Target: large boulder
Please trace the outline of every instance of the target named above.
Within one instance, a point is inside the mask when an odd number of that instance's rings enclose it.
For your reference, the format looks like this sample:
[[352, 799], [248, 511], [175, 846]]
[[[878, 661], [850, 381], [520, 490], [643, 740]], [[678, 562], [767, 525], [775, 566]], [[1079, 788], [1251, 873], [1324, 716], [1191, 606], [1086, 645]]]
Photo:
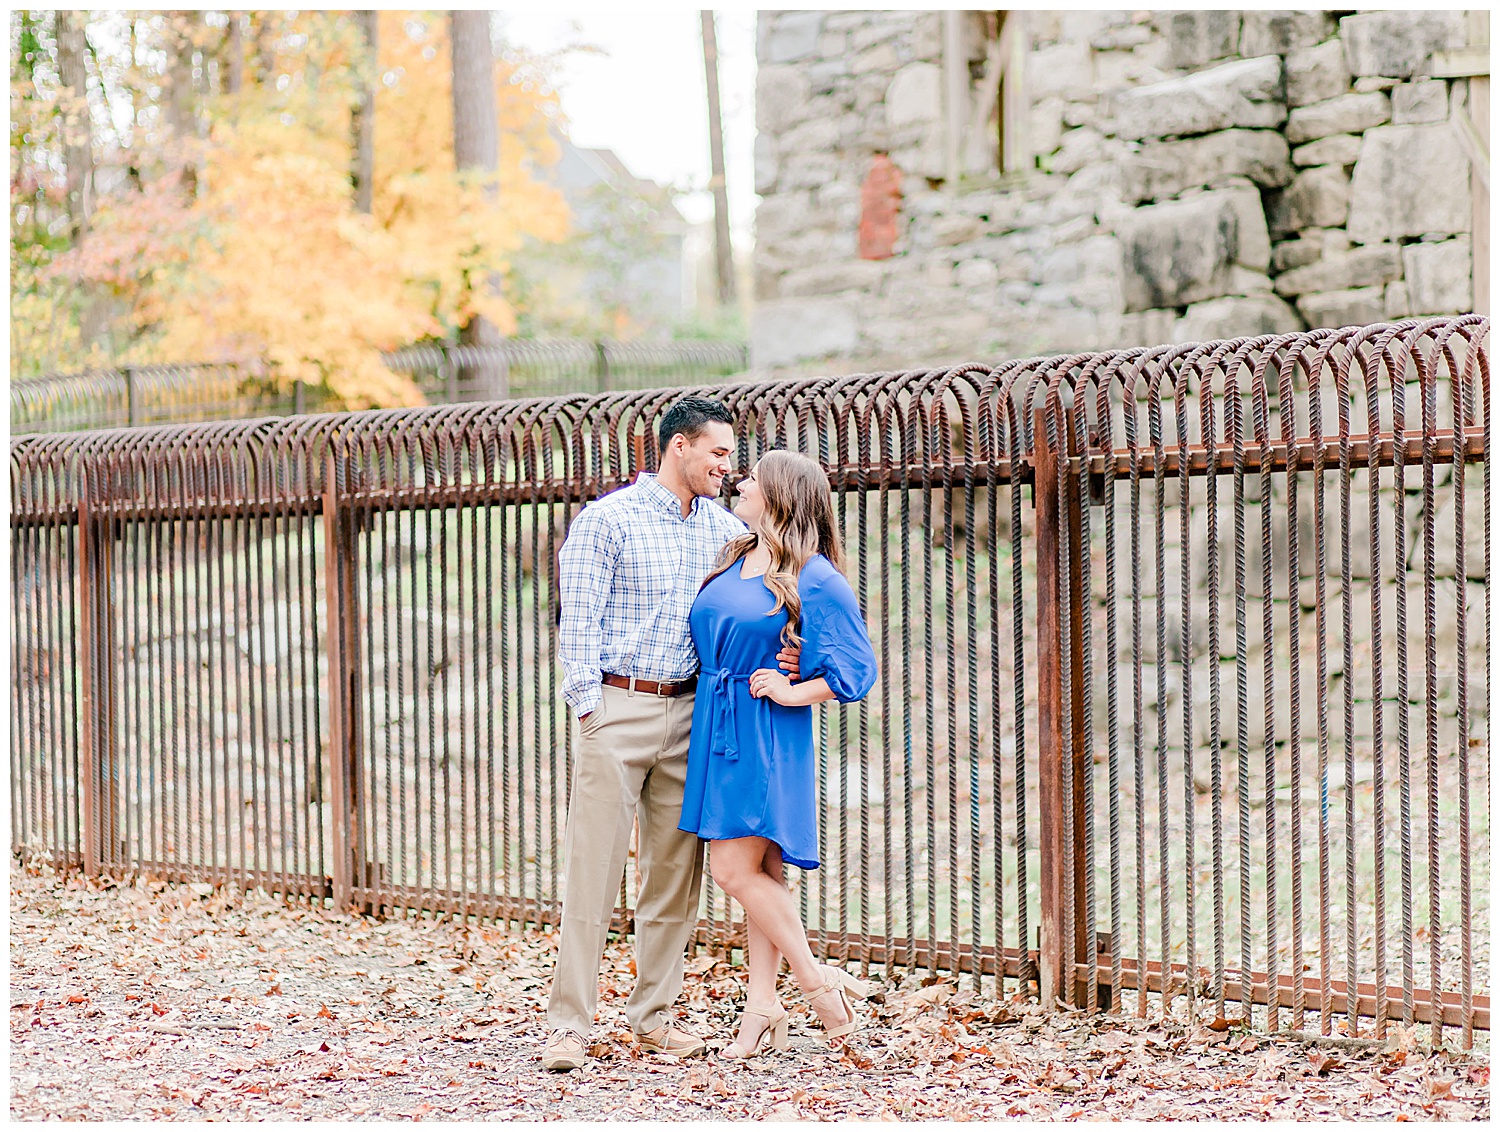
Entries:
[[1328, 254], [1312, 263], [1283, 272], [1275, 281], [1275, 291], [1286, 296], [1296, 296], [1319, 291], [1332, 291], [1379, 285], [1400, 278], [1402, 271], [1401, 249], [1392, 243], [1353, 248], [1343, 253]]
[[1390, 97], [1381, 92], [1347, 94], [1321, 102], [1295, 108], [1289, 114], [1286, 126], [1286, 135], [1289, 142], [1294, 145], [1341, 133], [1358, 133], [1390, 121]]
[[787, 272], [780, 282], [779, 294], [786, 298], [826, 295], [877, 287], [887, 272], [887, 261], [854, 260], [841, 262], [817, 264]]
[[1342, 44], [1335, 38], [1317, 46], [1290, 53], [1285, 62], [1287, 105], [1297, 107], [1323, 101], [1348, 93], [1351, 81]]
[[1409, 244], [1402, 251], [1411, 314], [1416, 315], [1466, 313], [1472, 309], [1472, 260], [1470, 239], [1465, 236], [1442, 242]]
[[768, 24], [768, 30], [764, 36], [759, 54], [762, 63], [777, 64], [791, 63], [811, 55], [816, 51], [825, 13], [821, 11], [784, 11], [773, 16], [761, 16]]
[[899, 65], [900, 60], [893, 45], [887, 41], [876, 45], [849, 60], [849, 72], [855, 75], [874, 73], [889, 73]]
[[848, 353], [854, 349], [858, 341], [858, 319], [853, 305], [840, 299], [798, 299], [758, 303], [752, 318], [750, 340], [751, 365], [757, 367], [771, 367], [789, 364], [805, 359]]
[[1293, 174], [1286, 141], [1278, 131], [1234, 129], [1172, 142], [1150, 144], [1120, 160], [1122, 195], [1127, 202], [1170, 199], [1188, 188], [1211, 185], [1227, 176], [1245, 176], [1265, 189], [1287, 185]]
[[1303, 330], [1303, 322], [1294, 308], [1282, 299], [1270, 294], [1257, 294], [1248, 296], [1226, 296], [1190, 305], [1182, 318], [1174, 324], [1173, 342], [1196, 342], [1273, 334], [1294, 333]]
[[806, 118], [808, 101], [811, 93], [809, 81], [798, 67], [786, 65], [762, 66], [758, 70], [756, 85], [756, 126], [761, 133], [776, 136]]
[[[1087, 166], [1105, 159], [1108, 152], [1104, 137], [1095, 129], [1085, 126], [1067, 131], [1062, 137], [1057, 151], [1045, 159], [1045, 165], [1051, 172], [1070, 175]], [[1123, 146], [1119, 141], [1113, 141], [1113, 146]]]
[[1242, 28], [1239, 50], [1240, 56], [1251, 57], [1272, 54], [1283, 55], [1318, 44], [1330, 37], [1335, 32], [1335, 20], [1328, 11], [1271, 11], [1245, 11], [1242, 16]]
[[1384, 320], [1384, 289], [1380, 287], [1368, 287], [1304, 295], [1297, 300], [1297, 308], [1311, 329], [1369, 325]]
[[783, 191], [801, 189], [815, 189], [827, 184], [837, 177], [840, 167], [837, 155], [830, 151], [811, 151], [789, 147], [787, 155], [781, 162], [778, 172], [778, 186]]
[[1027, 94], [1029, 99], [1038, 100], [1053, 96], [1069, 97], [1088, 94], [1094, 82], [1093, 55], [1086, 42], [1065, 42], [1038, 49], [1027, 60]]
[[1315, 239], [1299, 238], [1278, 243], [1273, 246], [1272, 272], [1283, 273], [1298, 269], [1318, 260], [1322, 254], [1321, 242]]
[[764, 196], [774, 191], [777, 183], [778, 163], [775, 143], [773, 139], [764, 133], [757, 133], [753, 149], [755, 193]]
[[755, 214], [755, 226], [757, 242], [762, 243], [797, 234], [813, 225], [815, 220], [810, 193], [804, 192], [780, 192], [767, 197], [760, 202]]
[[1301, 146], [1291, 152], [1293, 165], [1302, 166], [1334, 165], [1341, 166], [1352, 166], [1358, 158], [1360, 146], [1360, 137], [1350, 134], [1334, 134]]
[[1433, 79], [1424, 79], [1413, 82], [1400, 84], [1392, 90], [1392, 119], [1395, 124], [1413, 124], [1444, 121], [1448, 116], [1448, 86], [1445, 81]]
[[1355, 76], [1407, 77], [1418, 72], [1433, 52], [1453, 49], [1464, 45], [1466, 36], [1465, 19], [1462, 11], [1426, 11], [1402, 9], [1358, 14], [1344, 17], [1340, 22], [1340, 36], [1343, 41], [1350, 71]]
[[886, 118], [892, 129], [941, 121], [943, 116], [941, 69], [933, 63], [914, 62], [901, 69], [891, 80], [885, 96]]
[[1279, 127], [1286, 118], [1281, 59], [1275, 55], [1230, 62], [1198, 73], [1114, 94], [1109, 110], [1116, 135], [1127, 140], [1189, 136], [1238, 127], [1266, 129]]
[[1357, 243], [1375, 243], [1428, 234], [1455, 234], [1470, 229], [1469, 163], [1452, 128], [1446, 123], [1429, 124], [1384, 126], [1366, 131], [1352, 179], [1348, 230], [1350, 238]]
[[1187, 10], [1170, 13], [1167, 17], [1167, 31], [1171, 66], [1175, 68], [1193, 68], [1237, 53], [1241, 26], [1241, 12], [1229, 10]]
[[1280, 194], [1271, 211], [1270, 228], [1273, 233], [1282, 234], [1312, 228], [1330, 228], [1343, 226], [1347, 220], [1350, 197], [1350, 180], [1341, 165], [1315, 166], [1299, 173], [1288, 188]]
[[1158, 205], [1137, 209], [1120, 219], [1119, 231], [1124, 263], [1123, 294], [1127, 312], [1182, 306], [1236, 292], [1236, 266], [1264, 272], [1270, 264], [1270, 243], [1257, 189], [1247, 184]]

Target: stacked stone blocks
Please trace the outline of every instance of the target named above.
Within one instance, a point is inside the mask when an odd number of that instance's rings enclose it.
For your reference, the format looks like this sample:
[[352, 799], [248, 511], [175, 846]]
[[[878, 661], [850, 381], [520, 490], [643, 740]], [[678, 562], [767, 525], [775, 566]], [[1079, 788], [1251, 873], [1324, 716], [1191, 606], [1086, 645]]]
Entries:
[[[1186, 341], [1460, 312], [1471, 306], [1470, 169], [1450, 120], [1454, 84], [1422, 75], [1430, 55], [1465, 44], [1461, 12], [1107, 12], [1027, 12], [1025, 138], [1038, 168], [1020, 178], [980, 177], [945, 186], [941, 12], [763, 12], [758, 42], [756, 313], [752, 361], [759, 366], [846, 369]], [[859, 260], [860, 187], [876, 153], [886, 153], [904, 175], [900, 233], [891, 259]], [[982, 72], [985, 43], [974, 35], [970, 75]]]

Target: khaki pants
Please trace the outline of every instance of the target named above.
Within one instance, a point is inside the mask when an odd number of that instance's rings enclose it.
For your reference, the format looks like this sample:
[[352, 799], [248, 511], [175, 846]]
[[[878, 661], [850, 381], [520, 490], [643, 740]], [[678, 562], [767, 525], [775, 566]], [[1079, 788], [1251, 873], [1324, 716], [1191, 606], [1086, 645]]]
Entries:
[[694, 694], [664, 697], [605, 686], [599, 706], [582, 725], [566, 824], [562, 925], [558, 959], [548, 1005], [548, 1029], [566, 1028], [588, 1035], [597, 1007], [600, 968], [608, 928], [620, 888], [634, 819], [639, 819], [638, 867], [642, 887], [635, 912], [636, 983], [624, 1010], [634, 1032], [645, 1033], [670, 1020], [669, 1011], [683, 984], [686, 945], [698, 918], [704, 853], [697, 835], [679, 831]]

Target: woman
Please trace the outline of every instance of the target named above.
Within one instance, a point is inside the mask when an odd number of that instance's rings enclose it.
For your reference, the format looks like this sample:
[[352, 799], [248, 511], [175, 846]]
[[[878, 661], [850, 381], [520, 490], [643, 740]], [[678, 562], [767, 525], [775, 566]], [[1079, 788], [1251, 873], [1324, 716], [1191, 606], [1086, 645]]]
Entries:
[[[852, 1033], [859, 1024], [847, 995], [863, 998], [868, 988], [840, 969], [815, 962], [792, 895], [783, 882], [783, 860], [806, 870], [819, 866], [812, 705], [829, 700], [849, 702], [864, 698], [876, 679], [876, 664], [858, 602], [844, 577], [828, 479], [816, 461], [792, 452], [770, 451], [738, 486], [737, 513], [751, 530], [727, 544], [690, 610], [689, 625], [701, 663], [690, 741], [681, 828], [711, 842], [712, 876], [747, 911], [749, 989], [736, 1040], [723, 1051], [728, 1057], [751, 1057], [767, 1045], [785, 1049], [788, 1016], [776, 998], [775, 983], [783, 954], [831, 1041]], [[799, 682], [793, 685], [777, 667], [776, 654], [783, 645], [801, 647]]]

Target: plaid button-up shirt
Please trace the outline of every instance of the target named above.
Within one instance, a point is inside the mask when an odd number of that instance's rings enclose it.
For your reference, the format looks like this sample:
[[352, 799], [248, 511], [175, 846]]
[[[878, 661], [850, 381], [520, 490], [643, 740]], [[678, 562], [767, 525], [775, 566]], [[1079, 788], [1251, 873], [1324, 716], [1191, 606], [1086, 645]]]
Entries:
[[564, 671], [562, 695], [580, 717], [593, 710], [599, 702], [602, 672], [658, 681], [683, 680], [698, 671], [698, 660], [689, 634], [688, 615], [698, 591], [724, 544], [747, 529], [744, 524], [723, 507], [706, 497], [697, 497], [685, 519], [677, 496], [644, 471], [634, 483], [612, 492], [585, 507], [571, 525], [559, 555], [561, 603], [559, 651]]

